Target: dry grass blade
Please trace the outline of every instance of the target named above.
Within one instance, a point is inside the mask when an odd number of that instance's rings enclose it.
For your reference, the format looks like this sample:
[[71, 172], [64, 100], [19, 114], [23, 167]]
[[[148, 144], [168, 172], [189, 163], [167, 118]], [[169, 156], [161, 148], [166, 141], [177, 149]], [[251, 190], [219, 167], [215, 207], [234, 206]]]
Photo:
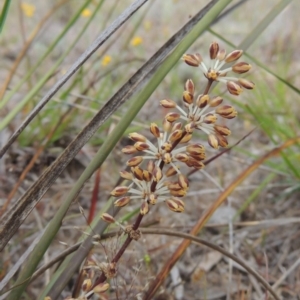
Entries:
[[92, 44], [77, 60], [72, 66], [60, 79], [48, 92], [41, 100], [37, 106], [35, 107], [10, 138], [8, 141], [0, 151], [0, 159], [12, 144], [18, 137], [26, 127], [34, 118], [38, 113], [50, 100], [56, 93], [78, 70], [92, 55], [107, 39], [111, 37], [113, 33], [125, 23], [141, 6], [145, 4], [149, 0], [136, 0], [133, 4], [128, 7]]
[[[240, 185], [242, 181], [246, 179], [249, 175], [268, 159], [274, 156], [278, 155], [285, 149], [299, 142], [300, 141], [300, 137], [296, 137], [298, 138], [291, 139], [286, 142], [281, 146], [274, 149], [259, 159], [251, 165], [232, 182], [206, 212], [198, 221], [195, 225], [190, 232], [191, 235], [197, 235], [204, 226], [209, 219], [216, 210], [226, 199], [234, 190], [234, 189]], [[172, 268], [175, 264], [180, 258], [183, 254], [192, 241], [186, 240], [180, 244], [171, 257], [164, 266], [160, 273], [158, 274], [156, 278], [152, 283], [149, 288], [144, 299], [152, 299], [159, 286], [160, 286], [167, 276]]]

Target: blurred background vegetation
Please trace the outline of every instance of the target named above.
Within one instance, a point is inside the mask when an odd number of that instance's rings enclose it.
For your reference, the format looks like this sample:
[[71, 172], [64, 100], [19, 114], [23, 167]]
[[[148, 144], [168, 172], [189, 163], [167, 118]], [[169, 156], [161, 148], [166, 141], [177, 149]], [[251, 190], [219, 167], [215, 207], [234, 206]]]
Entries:
[[[239, 113], [238, 118], [229, 122], [232, 133], [229, 139], [230, 146], [243, 140], [229, 152], [207, 166], [204, 173], [194, 174], [185, 214], [175, 218], [162, 208], [154, 209], [148, 221], [160, 219], [160, 226], [189, 228], [220, 192], [239, 176], [244, 168], [275, 148], [298, 136], [300, 131], [300, 51], [300, 36], [298, 31], [300, 5], [298, 1], [251, 0], [247, 1], [231, 1], [230, 6], [241, 3], [217, 20], [193, 43], [188, 52], [199, 52], [207, 60], [209, 43], [216, 41], [228, 51], [242, 47], [245, 51], [244, 61], [251, 63], [253, 67], [247, 78], [257, 84], [254, 91], [246, 91], [239, 97], [227, 95], [222, 85], [216, 85], [213, 91], [215, 95], [222, 94], [227, 103], [234, 105]], [[0, 205], [6, 209], [12, 206], [58, 156], [110, 97], [175, 33], [196, 13], [206, 5], [208, 1], [152, 0], [142, 7], [115, 33], [104, 44], [57, 93], [26, 128], [0, 161]], [[4, 1], [1, 19], [0, 80], [0, 149], [38, 102], [105, 28], [130, 5], [132, 1], [109, 0]], [[273, 285], [293, 264], [299, 254], [299, 230], [300, 210], [299, 195], [300, 161], [299, 142], [296, 142], [259, 166], [233, 193], [231, 197], [211, 219], [211, 224], [228, 224], [228, 215], [241, 225], [232, 233], [232, 228], [204, 229], [203, 235], [226, 247], [230, 237], [234, 236], [233, 248], [263, 272], [265, 267], [264, 253], [268, 256], [270, 281]], [[201, 92], [204, 84], [200, 70], [187, 67], [182, 61], [178, 61], [152, 94], [145, 104], [101, 167], [101, 181], [93, 176], [85, 185], [78, 199], [87, 216], [103, 208], [110, 191], [118, 179], [118, 171], [124, 168], [127, 157], [121, 156], [120, 150], [127, 141], [127, 133], [134, 131], [147, 132], [148, 123], [160, 121], [164, 113], [158, 101], [167, 97], [180, 102], [185, 80], [191, 78], [195, 83], [197, 92]], [[127, 112], [132, 102], [128, 101], [117, 110], [93, 136], [47, 193], [26, 221], [5, 252], [0, 278], [4, 278], [22, 251], [49, 222], [80, 175], [86, 168], [101, 146]], [[157, 236], [150, 245], [147, 241], [132, 251], [138, 252], [137, 259], [126, 257], [122, 271], [133, 261], [134, 266], [148, 252], [153, 259], [141, 268], [137, 286], [128, 291], [128, 295], [133, 295], [142, 290], [149, 277], [157, 274], [157, 267], [169, 249], [161, 246], [163, 240], [173, 245], [174, 240]], [[215, 268], [216, 263], [203, 275], [184, 285], [188, 287], [184, 299], [192, 299], [199, 282], [206, 292], [207, 297], [196, 299], [225, 299], [227, 261], [223, 261]], [[73, 245], [87, 226], [87, 221], [79, 211], [78, 204], [72, 203], [59, 233], [44, 257], [45, 262], [66, 247], [58, 241]], [[258, 299], [263, 293], [237, 269], [233, 274], [234, 290], [237, 295], [248, 289], [247, 299]], [[294, 299], [299, 292], [299, 267], [292, 270], [280, 284], [280, 292], [284, 299]], [[53, 268], [26, 289], [25, 297], [32, 300], [47, 285], [55, 269]], [[194, 257], [205, 259], [208, 252], [191, 247], [190, 253], [184, 258], [186, 266], [192, 265]], [[104, 247], [107, 254], [97, 254], [110, 257], [117, 246], [109, 241]], [[95, 209], [92, 204], [94, 185], [100, 186]], [[253, 228], [244, 224], [251, 221], [268, 224]], [[133, 207], [121, 211], [120, 217], [132, 213]], [[207, 146], [204, 135], [198, 134], [199, 141]], [[219, 153], [207, 147], [208, 157]], [[220, 292], [220, 298], [208, 298], [216, 291]], [[30, 167], [23, 177], [19, 177], [30, 162]], [[10, 282], [10, 288], [18, 277], [14, 276]], [[129, 277], [136, 276], [132, 269]], [[192, 275], [195, 270], [187, 266]]]

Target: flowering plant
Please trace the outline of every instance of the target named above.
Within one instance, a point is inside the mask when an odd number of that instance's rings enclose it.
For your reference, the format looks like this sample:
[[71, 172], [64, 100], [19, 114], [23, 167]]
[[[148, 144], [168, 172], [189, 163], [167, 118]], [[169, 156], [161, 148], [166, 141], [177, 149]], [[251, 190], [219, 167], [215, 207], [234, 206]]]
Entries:
[[[231, 132], [227, 126], [217, 124], [218, 118], [232, 119], [237, 116], [237, 112], [231, 105], [223, 104], [223, 98], [219, 96], [213, 97], [208, 94], [214, 81], [225, 83], [230, 94], [239, 95], [244, 89], [254, 89], [254, 83], [243, 78], [227, 76], [230, 71], [236, 74], [246, 73], [251, 69], [251, 65], [245, 62], [236, 62], [242, 56], [243, 50], [235, 50], [226, 55], [225, 50], [220, 48], [218, 43], [214, 42], [209, 47], [210, 62], [207, 66], [199, 54], [184, 54], [183, 59], [187, 65], [194, 67], [199, 67], [207, 81], [203, 94], [196, 95], [193, 80], [187, 79], [182, 96], [183, 106], [179, 106], [176, 102], [170, 99], [161, 100], [160, 104], [166, 109], [176, 109], [178, 112], [170, 112], [165, 115], [161, 128], [153, 122], [149, 127], [150, 133], [154, 136], [154, 141], [141, 134], [136, 132], [129, 134], [129, 138], [135, 143], [122, 148], [122, 153], [130, 155], [135, 155], [126, 162], [131, 171], [121, 171], [120, 176], [124, 179], [130, 181], [129, 185], [117, 186], [110, 194], [118, 199], [113, 204], [118, 207], [123, 207], [136, 200], [140, 200], [140, 211], [134, 224], [123, 229], [128, 236], [122, 246], [110, 263], [102, 264], [101, 271], [101, 276], [92, 282], [91, 278], [87, 278], [83, 286], [84, 298], [88, 298], [94, 293], [101, 293], [110, 287], [106, 280], [116, 275], [116, 264], [132, 240], [137, 240], [140, 236], [138, 229], [143, 218], [149, 211], [152, 205], [164, 202], [171, 211], [180, 213], [184, 211], [185, 204], [183, 198], [187, 194], [189, 186], [188, 178], [181, 171], [179, 165], [183, 164], [190, 168], [199, 169], [204, 168], [205, 150], [204, 145], [192, 141], [193, 134], [197, 129], [208, 135], [208, 144], [215, 149], [228, 146], [227, 138]], [[102, 215], [104, 221], [111, 223], [118, 223], [113, 217], [106, 213]], [[227, 68], [221, 68], [227, 63]]]

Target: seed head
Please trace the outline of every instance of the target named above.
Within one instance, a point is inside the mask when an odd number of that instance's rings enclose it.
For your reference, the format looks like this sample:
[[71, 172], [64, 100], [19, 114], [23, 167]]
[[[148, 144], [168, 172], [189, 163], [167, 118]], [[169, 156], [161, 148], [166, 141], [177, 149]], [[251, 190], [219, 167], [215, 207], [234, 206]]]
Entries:
[[130, 133], [129, 136], [130, 139], [136, 142], [145, 142], [147, 140], [146, 137], [138, 133], [134, 132], [135, 133]]
[[238, 83], [243, 87], [247, 89], [253, 89], [255, 86], [256, 85], [252, 82], [248, 80], [241, 78], [239, 80], [238, 78]]
[[127, 161], [127, 165], [131, 167], [138, 166], [143, 160], [143, 156], [136, 156], [132, 158]]
[[196, 53], [197, 54], [187, 54], [183, 55], [183, 58], [182, 59], [189, 65], [194, 67], [198, 67], [202, 60], [202, 58], [200, 54]]
[[166, 200], [166, 203], [169, 209], [174, 212], [183, 212], [184, 210], [184, 202], [181, 200], [176, 198], [173, 198]]
[[107, 213], [103, 213], [101, 216], [101, 220], [102, 218], [105, 222], [110, 223], [115, 223], [115, 219], [110, 215]]
[[226, 56], [225, 61], [227, 63], [229, 63], [237, 60], [242, 56], [243, 52], [243, 50], [235, 50], [231, 52]]
[[213, 42], [210, 46], [209, 51], [210, 55], [210, 59], [212, 60], [216, 59], [217, 56], [219, 51], [219, 44], [215, 42]]
[[236, 73], [240, 74], [248, 72], [251, 68], [251, 65], [245, 62], [241, 62], [234, 64], [232, 67], [232, 71]]
[[176, 107], [176, 103], [172, 100], [168, 99], [163, 99], [165, 100], [161, 100], [160, 103], [164, 108], [174, 108]]
[[[242, 50], [235, 50], [231, 52], [227, 55], [225, 50], [220, 48], [218, 43], [214, 42], [210, 46], [209, 51], [210, 63], [206, 65], [203, 60], [197, 60], [192, 54], [184, 55], [184, 61], [189, 65], [200, 68], [206, 78], [210, 81], [217, 81], [226, 83], [231, 82], [239, 82], [239, 79], [234, 77], [227, 77], [227, 74], [232, 71], [237, 74], [247, 73], [251, 69], [251, 65], [245, 62], [238, 62], [233, 65], [223, 69], [223, 66], [226, 64], [232, 63], [238, 60], [242, 56], [243, 52]], [[186, 104], [191, 104], [193, 100], [194, 89], [189, 89], [185, 85], [185, 91], [183, 95], [183, 99]], [[234, 89], [229, 86], [228, 91], [234, 95], [239, 95], [242, 91], [242, 89]]]
[[150, 132], [152, 133], [154, 137], [159, 138], [160, 136], [160, 131], [157, 125], [158, 124], [152, 123], [151, 122], [150, 128]]
[[122, 152], [125, 154], [133, 154], [139, 151], [135, 148], [135, 147], [131, 145], [128, 145], [126, 146], [122, 149]]
[[120, 198], [114, 202], [114, 205], [117, 207], [122, 207], [126, 206], [129, 202], [130, 201], [130, 197], [127, 196], [125, 197]]
[[127, 193], [128, 191], [128, 187], [126, 186], [117, 186], [111, 193], [112, 196], [117, 197], [121, 196]]

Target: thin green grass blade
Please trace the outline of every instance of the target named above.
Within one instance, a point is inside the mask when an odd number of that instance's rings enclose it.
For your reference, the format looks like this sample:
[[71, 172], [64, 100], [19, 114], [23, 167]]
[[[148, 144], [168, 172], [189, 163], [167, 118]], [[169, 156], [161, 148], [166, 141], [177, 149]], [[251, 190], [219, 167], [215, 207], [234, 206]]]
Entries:
[[11, 0], [5, 0], [5, 3], [4, 3], [0, 17], [0, 34], [2, 31], [4, 26], [8, 13], [11, 2]]

